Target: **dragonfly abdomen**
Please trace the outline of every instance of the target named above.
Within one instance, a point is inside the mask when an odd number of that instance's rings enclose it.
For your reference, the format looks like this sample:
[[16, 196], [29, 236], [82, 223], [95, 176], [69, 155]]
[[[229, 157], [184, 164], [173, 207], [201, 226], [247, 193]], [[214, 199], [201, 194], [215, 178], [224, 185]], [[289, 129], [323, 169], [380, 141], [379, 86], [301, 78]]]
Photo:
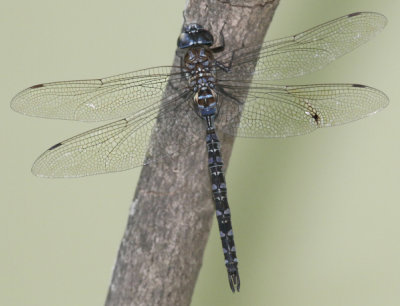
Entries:
[[231, 221], [231, 216], [227, 198], [227, 192], [225, 179], [223, 171], [223, 163], [220, 150], [220, 143], [215, 131], [213, 123], [213, 118], [208, 117], [207, 120], [208, 126], [206, 139], [208, 155], [208, 165], [211, 178], [212, 189], [213, 197], [216, 209], [216, 213], [223, 250], [230, 286], [233, 292], [240, 289], [240, 281], [238, 271], [238, 261], [236, 256], [236, 252]]

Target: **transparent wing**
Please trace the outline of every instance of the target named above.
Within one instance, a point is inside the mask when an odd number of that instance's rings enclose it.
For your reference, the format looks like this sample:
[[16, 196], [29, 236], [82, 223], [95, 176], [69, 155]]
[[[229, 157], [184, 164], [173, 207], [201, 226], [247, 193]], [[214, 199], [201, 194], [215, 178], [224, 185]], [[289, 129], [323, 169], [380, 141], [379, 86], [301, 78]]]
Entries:
[[[147, 69], [106, 78], [98, 79], [58, 82], [36, 85], [26, 89], [16, 95], [11, 102], [11, 107], [16, 111], [27, 115], [41, 117], [85, 121], [99, 121], [126, 117], [161, 100], [166, 83], [171, 82], [177, 88], [181, 88], [186, 85], [182, 83], [183, 79], [179, 68], [166, 66]], [[170, 99], [175, 97], [167, 97]]]
[[[145, 112], [91, 130], [56, 144], [42, 154], [35, 162], [32, 169], [33, 174], [43, 177], [76, 177], [124, 170], [143, 165], [160, 158], [173, 155], [190, 145], [193, 141], [194, 134], [203, 129], [197, 125], [201, 122], [192, 110], [186, 100], [192, 98], [192, 93], [187, 91], [186, 95], [163, 104], [160, 111], [156, 105]], [[161, 140], [156, 146], [150, 140], [152, 132], [156, 125], [157, 121], [164, 121], [163, 130], [154, 134]], [[176, 118], [177, 113], [185, 117], [182, 126], [178, 125]], [[176, 137], [177, 130], [182, 137]]]
[[[253, 85], [248, 93], [246, 103], [241, 105], [242, 118], [222, 118], [226, 123], [222, 128], [224, 132], [232, 135], [246, 137], [282, 137], [299, 135], [311, 132], [317, 128], [340, 125], [374, 114], [388, 105], [388, 98], [383, 92], [367, 86], [355, 84], [323, 84], [321, 85], [287, 86], [259, 86]], [[236, 102], [246, 99], [246, 88], [225, 88], [225, 92], [233, 91]]]
[[[224, 62], [229, 66], [229, 59], [232, 58], [231, 75], [247, 75], [251, 74], [251, 67], [257, 63], [255, 71], [253, 75], [253, 80], [276, 80], [297, 77], [320, 69], [337, 58], [351, 51], [369, 40], [387, 24], [387, 18], [380, 14], [369, 12], [361, 12], [347, 15], [315, 27], [293, 36], [281, 39], [266, 42], [260, 46], [256, 46], [242, 49], [224, 55], [218, 60]], [[221, 76], [224, 79], [232, 79], [229, 73]]]

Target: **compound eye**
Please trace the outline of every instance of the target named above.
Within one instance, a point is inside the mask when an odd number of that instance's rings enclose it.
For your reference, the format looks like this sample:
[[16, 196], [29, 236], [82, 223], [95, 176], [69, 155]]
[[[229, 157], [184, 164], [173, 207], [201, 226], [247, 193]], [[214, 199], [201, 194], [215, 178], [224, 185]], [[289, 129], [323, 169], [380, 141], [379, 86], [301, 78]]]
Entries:
[[205, 30], [203, 30], [202, 32], [201, 30], [201, 35], [199, 35], [199, 43], [206, 45], [210, 45], [209, 46], [213, 45], [214, 41], [214, 39], [211, 33]]
[[178, 47], [182, 49], [182, 48], [186, 48], [192, 45], [193, 41], [188, 33], [181, 33], [181, 34], [178, 39], [177, 43]]

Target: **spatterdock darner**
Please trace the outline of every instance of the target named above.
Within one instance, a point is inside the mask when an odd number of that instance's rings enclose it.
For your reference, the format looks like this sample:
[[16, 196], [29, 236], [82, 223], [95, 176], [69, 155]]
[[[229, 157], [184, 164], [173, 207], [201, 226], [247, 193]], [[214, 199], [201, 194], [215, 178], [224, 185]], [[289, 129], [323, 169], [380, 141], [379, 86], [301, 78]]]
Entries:
[[[33, 116], [84, 121], [96, 121], [125, 118], [89, 131], [54, 145], [42, 154], [33, 165], [32, 172], [36, 175], [44, 177], [76, 177], [124, 170], [143, 165], [180, 152], [184, 148], [190, 147], [192, 138], [200, 135], [205, 138], [208, 152], [208, 166], [211, 179], [211, 186], [231, 291], [240, 290], [240, 281], [223, 168], [217, 132], [246, 137], [282, 137], [305, 134], [318, 128], [339, 125], [376, 113], [388, 104], [387, 96], [378, 90], [364, 85], [354, 84], [328, 84], [293, 86], [267, 85], [266, 81], [296, 77], [317, 70], [367, 41], [386, 25], [386, 17], [376, 13], [365, 12], [350, 14], [289, 37], [229, 52], [217, 52], [212, 34], [198, 24], [187, 24], [178, 40], [178, 46], [183, 52], [181, 65], [175, 67], [167, 66], [152, 68], [101, 79], [60, 82], [35, 85], [21, 92], [13, 98], [11, 105], [13, 109], [24, 114]], [[185, 134], [185, 140], [171, 138], [165, 146], [155, 145], [149, 141], [150, 133], [157, 133], [154, 127], [157, 121], [164, 121], [167, 133], [178, 131]], [[177, 113], [186, 117], [185, 125], [179, 125], [176, 119]], [[252, 75], [252, 84], [240, 77], [249, 73]], [[168, 83], [174, 90], [167, 96], [164, 91]], [[257, 66], [254, 71], [247, 71], [249, 64]], [[204, 123], [204, 128], [199, 130], [197, 121]], [[236, 109], [231, 114], [228, 109]]]

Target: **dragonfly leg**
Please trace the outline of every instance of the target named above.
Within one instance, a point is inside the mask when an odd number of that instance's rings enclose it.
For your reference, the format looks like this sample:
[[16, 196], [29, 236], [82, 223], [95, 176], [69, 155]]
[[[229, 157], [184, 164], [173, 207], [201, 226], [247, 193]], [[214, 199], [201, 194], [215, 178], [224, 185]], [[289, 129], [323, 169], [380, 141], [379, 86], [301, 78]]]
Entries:
[[216, 47], [211, 48], [211, 51], [213, 51], [213, 53], [218, 53], [224, 51], [225, 47], [225, 42], [223, 32], [224, 27], [226, 23], [225, 22], [221, 29], [220, 33], [220, 37], [221, 45]]

